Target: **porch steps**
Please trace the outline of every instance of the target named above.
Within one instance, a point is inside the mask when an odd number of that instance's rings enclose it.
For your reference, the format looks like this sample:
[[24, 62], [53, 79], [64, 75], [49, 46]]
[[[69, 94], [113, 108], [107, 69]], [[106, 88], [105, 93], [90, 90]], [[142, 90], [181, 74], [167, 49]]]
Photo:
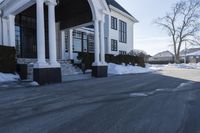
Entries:
[[[75, 66], [72, 64], [68, 62], [63, 61], [59, 61], [61, 65], [61, 73], [63, 76], [70, 75], [80, 74], [82, 73], [81, 69], [76, 66]], [[29, 65], [28, 63], [27, 76], [27, 80], [29, 81], [33, 81], [33, 69], [34, 65], [35, 64], [31, 63]]]
[[70, 75], [80, 74], [83, 73], [80, 68], [79, 68], [76, 66], [75, 66], [69, 62], [65, 61], [62, 61], [60, 62], [61, 66], [61, 72], [63, 76]]
[[[83, 73], [80, 68], [76, 66], [69, 61], [65, 60], [58, 60], [58, 61], [61, 65], [61, 72], [62, 76], [71, 75], [79, 74]], [[20, 58], [16, 61], [20, 64], [27, 64], [27, 79], [25, 80], [29, 81], [33, 81], [33, 71], [34, 63], [38, 60], [34, 59], [26, 59]], [[47, 61], [48, 63], [48, 60]]]

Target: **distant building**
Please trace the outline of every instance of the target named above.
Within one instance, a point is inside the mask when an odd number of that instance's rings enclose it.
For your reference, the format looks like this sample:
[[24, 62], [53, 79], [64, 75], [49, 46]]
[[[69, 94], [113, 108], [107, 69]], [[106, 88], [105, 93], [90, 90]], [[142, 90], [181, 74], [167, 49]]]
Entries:
[[200, 62], [200, 48], [192, 48], [190, 49], [183, 50], [180, 52], [180, 56], [181, 62], [184, 62], [186, 58], [186, 62], [189, 63], [195, 63]]
[[161, 52], [149, 58], [149, 63], [156, 64], [164, 64], [173, 63], [174, 61], [174, 54], [173, 54], [169, 51], [164, 51], [162, 52]]
[[189, 63], [196, 63], [200, 62], [200, 50], [189, 54], [187, 54], [187, 59]]

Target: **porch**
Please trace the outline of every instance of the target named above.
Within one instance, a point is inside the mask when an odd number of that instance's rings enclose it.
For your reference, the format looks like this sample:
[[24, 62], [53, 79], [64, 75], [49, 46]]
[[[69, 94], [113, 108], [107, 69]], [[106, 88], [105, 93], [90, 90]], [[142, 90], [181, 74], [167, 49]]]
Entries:
[[[0, 8], [4, 11], [1, 18], [2, 20], [1, 26], [2, 28], [1, 44], [13, 47], [15, 47], [18, 52], [18, 58], [30, 58], [38, 60], [33, 64], [33, 80], [38, 82], [40, 84], [52, 83], [61, 82], [61, 66], [57, 60], [62, 58], [63, 52], [63, 43], [62, 45], [63, 37], [63, 31], [67, 29], [71, 33], [73, 28], [75, 28], [90, 25], [92, 24], [94, 27], [94, 45], [95, 61], [93, 64], [93, 76], [97, 77], [101, 77], [108, 71], [101, 71], [108, 67], [105, 62], [104, 21], [104, 19], [108, 8], [104, 1], [100, 0], [57, 0], [25, 0], [27, 1], [22, 0], [16, 1], [6, 0], [1, 6]], [[70, 44], [68, 51], [69, 59], [72, 59], [72, 54], [73, 50]]]

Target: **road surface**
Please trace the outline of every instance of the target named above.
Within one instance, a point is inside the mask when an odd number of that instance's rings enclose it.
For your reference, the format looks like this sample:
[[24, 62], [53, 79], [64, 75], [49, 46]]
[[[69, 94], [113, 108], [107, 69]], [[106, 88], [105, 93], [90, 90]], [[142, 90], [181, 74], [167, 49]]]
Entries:
[[[197, 80], [200, 75], [199, 70], [192, 72], [194, 70], [183, 70], [181, 75], [179, 71], [173, 70], [164, 70], [163, 72], [131, 75], [115, 76], [99, 79], [92, 79], [80, 81], [68, 82], [61, 84], [38, 87], [22, 87], [0, 88], [0, 133], [200, 133], [200, 82]], [[194, 79], [193, 77], [198, 77]]]

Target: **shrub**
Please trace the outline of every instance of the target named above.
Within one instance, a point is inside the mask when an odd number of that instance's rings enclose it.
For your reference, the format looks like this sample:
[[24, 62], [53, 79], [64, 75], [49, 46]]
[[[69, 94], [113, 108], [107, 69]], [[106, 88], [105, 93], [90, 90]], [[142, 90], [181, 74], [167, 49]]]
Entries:
[[0, 45], [0, 72], [7, 73], [15, 73], [16, 71], [16, 52], [14, 47], [12, 47], [4, 46]]
[[[115, 56], [110, 54], [106, 54], [105, 57], [106, 62], [109, 63], [121, 64], [124, 63], [127, 65], [129, 64], [133, 65], [137, 65], [143, 67], [145, 67], [144, 58], [144, 57], [129, 55], [119, 55]], [[85, 64], [85, 69], [90, 69], [92, 68], [92, 64], [94, 61], [94, 54], [92, 53], [86, 53], [80, 52], [78, 55], [78, 59], [82, 60], [81, 61], [81, 63]]]

